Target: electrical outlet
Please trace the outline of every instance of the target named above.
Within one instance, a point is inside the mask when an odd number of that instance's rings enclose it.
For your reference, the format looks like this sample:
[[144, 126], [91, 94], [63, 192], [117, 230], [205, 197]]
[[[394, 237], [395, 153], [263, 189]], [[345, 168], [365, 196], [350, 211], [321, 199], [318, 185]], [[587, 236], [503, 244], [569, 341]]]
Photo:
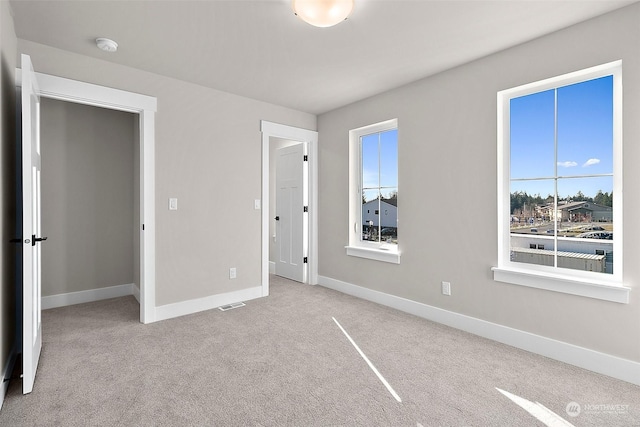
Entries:
[[451, 295], [451, 286], [450, 282], [444, 282], [443, 280], [442, 285], [442, 294], [449, 296]]
[[231, 279], [235, 279], [236, 277], [237, 271], [236, 273], [236, 268], [230, 268], [229, 271], [229, 278]]

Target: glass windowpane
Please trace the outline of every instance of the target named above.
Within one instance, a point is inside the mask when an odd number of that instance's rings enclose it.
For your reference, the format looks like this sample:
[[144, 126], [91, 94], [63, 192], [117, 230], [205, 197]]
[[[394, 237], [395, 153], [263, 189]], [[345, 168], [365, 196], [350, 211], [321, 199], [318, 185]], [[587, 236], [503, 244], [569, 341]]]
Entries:
[[363, 189], [379, 189], [379, 141], [378, 134], [362, 136], [361, 141], [362, 175], [362, 183]]
[[381, 187], [397, 187], [398, 161], [397, 133], [397, 129], [396, 129], [380, 133], [380, 183]]
[[554, 266], [555, 228], [556, 227], [554, 206], [555, 180], [550, 179], [546, 180], [524, 181], [512, 181], [510, 193], [510, 233], [511, 261], [541, 265]]
[[613, 174], [613, 76], [605, 77], [558, 88], [557, 92], [558, 136], [558, 176], [568, 176], [602, 174]]
[[367, 241], [397, 243], [397, 195], [398, 191], [397, 182], [397, 129], [373, 134], [361, 137], [362, 181], [362, 204], [361, 239]]
[[539, 178], [555, 176], [555, 96], [553, 90], [547, 91], [511, 99], [510, 104], [510, 178]]

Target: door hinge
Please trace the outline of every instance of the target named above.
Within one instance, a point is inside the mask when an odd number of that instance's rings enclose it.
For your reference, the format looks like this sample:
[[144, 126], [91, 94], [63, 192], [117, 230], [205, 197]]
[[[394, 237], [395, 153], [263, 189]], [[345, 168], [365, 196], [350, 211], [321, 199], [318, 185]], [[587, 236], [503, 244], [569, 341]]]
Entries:
[[142, 231], [146, 230], [145, 229], [145, 224], [142, 224]]
[[304, 155], [303, 157], [303, 161], [308, 161], [308, 155]]
[[308, 212], [308, 206], [304, 206], [303, 208], [303, 212]]
[[308, 263], [308, 257], [304, 257], [303, 259], [303, 263], [305, 264]]

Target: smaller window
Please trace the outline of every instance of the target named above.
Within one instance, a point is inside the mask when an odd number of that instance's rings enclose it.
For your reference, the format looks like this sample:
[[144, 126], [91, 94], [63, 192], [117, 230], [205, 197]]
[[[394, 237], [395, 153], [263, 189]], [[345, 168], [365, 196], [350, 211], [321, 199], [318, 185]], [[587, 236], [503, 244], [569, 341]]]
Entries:
[[[349, 206], [349, 243], [346, 247], [348, 255], [395, 263], [399, 263], [398, 236], [398, 132], [397, 119], [387, 121], [349, 131], [349, 154], [350, 162], [349, 187], [351, 196]], [[384, 215], [380, 214], [384, 209]]]

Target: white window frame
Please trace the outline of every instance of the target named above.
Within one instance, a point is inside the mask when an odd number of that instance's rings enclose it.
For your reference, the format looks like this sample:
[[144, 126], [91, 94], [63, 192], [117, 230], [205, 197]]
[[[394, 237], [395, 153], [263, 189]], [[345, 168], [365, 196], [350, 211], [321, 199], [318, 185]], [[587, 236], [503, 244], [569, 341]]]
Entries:
[[349, 132], [349, 239], [349, 244], [345, 246], [347, 255], [390, 263], [399, 264], [401, 255], [399, 245], [382, 242], [362, 241], [362, 189], [361, 176], [362, 162], [360, 148], [360, 137], [368, 135], [398, 129], [398, 119], [392, 119], [386, 121], [354, 129]]
[[[623, 232], [622, 150], [622, 60], [609, 63], [509, 89], [498, 92], [497, 101], [498, 197], [498, 266], [493, 268], [494, 280], [514, 284], [621, 303], [628, 303], [630, 288], [623, 286], [622, 246]], [[613, 274], [597, 273], [546, 266], [511, 262], [510, 257], [510, 100], [519, 97], [598, 78], [613, 75], [613, 191], [615, 195], [613, 202], [613, 219], [615, 226], [615, 238], [613, 242], [614, 260]]]

